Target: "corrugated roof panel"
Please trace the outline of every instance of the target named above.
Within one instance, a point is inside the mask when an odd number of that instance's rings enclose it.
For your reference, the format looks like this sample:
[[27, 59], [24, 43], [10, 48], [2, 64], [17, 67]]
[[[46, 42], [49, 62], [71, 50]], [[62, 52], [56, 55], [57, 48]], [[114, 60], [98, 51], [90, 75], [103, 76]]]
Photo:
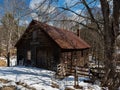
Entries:
[[42, 23], [37, 21], [38, 26], [42, 28], [43, 28], [43, 29], [56, 43], [63, 49], [81, 49], [90, 48], [90, 46], [83, 40], [75, 34], [74, 33], [70, 31], [57, 28], [49, 25], [45, 24]]
[[[52, 38], [62, 49], [83, 49], [90, 48], [90, 46], [83, 40], [75, 34], [73, 32], [66, 30], [65, 30], [51, 26], [37, 21], [35, 20], [33, 20], [30, 24], [23, 35], [24, 37], [24, 34], [26, 35], [27, 34], [29, 30], [27, 29], [30, 29], [31, 25], [33, 27], [37, 27], [39, 30], [39, 28], [43, 30], [45, 31], [43, 32], [47, 32], [45, 33], [49, 35], [48, 36]], [[21, 39], [23, 38], [22, 36], [15, 46], [17, 46], [17, 44], [21, 41], [23, 41]], [[33, 28], [32, 30], [34, 30]]]

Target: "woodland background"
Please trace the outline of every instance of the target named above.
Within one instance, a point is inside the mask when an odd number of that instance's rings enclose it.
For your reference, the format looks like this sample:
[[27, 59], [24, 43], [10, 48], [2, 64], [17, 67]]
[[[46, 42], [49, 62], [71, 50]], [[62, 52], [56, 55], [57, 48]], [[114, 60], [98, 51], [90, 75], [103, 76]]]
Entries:
[[34, 0], [0, 0], [0, 53], [1, 57], [6, 57], [9, 63], [9, 57], [15, 55], [16, 51], [14, 46], [24, 32], [29, 22], [33, 19], [61, 28], [73, 31], [74, 33], [78, 29], [80, 30], [80, 34], [81, 38], [85, 39], [91, 46], [90, 52], [89, 52], [94, 58], [92, 59], [98, 60], [105, 65], [106, 73], [105, 77], [106, 76], [103, 80], [103, 85], [108, 86], [110, 90], [115, 90], [119, 87], [120, 83], [120, 74], [115, 72], [116, 68], [116, 65], [120, 60], [119, 50], [120, 46], [120, 38], [119, 33], [120, 35], [120, 28], [119, 30], [120, 24], [120, 0], [64, 0]]

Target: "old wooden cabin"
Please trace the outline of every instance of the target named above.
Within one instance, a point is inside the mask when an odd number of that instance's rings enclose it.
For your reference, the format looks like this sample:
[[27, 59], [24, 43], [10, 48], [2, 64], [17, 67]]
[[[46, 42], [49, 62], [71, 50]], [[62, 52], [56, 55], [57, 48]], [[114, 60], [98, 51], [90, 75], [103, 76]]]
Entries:
[[74, 33], [73, 32], [61, 29], [55, 27], [42, 23], [35, 20], [32, 20], [31, 22], [20, 39], [16, 44], [15, 46], [17, 49], [17, 64], [19, 65], [23, 65], [34, 66], [43, 68], [52, 70], [56, 70], [58, 64], [62, 63], [68, 65], [86, 65], [86, 60], [88, 59], [82, 58], [88, 54], [86, 53], [90, 46], [83, 40]]

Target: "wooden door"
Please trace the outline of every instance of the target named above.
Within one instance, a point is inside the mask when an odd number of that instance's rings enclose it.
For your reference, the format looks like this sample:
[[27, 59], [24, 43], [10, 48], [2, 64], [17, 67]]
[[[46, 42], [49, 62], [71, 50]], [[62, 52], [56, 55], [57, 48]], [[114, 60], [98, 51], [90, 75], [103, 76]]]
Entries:
[[46, 58], [46, 51], [41, 49], [37, 51], [37, 58], [36, 63], [37, 67], [45, 68], [47, 66], [46, 63], [47, 65]]

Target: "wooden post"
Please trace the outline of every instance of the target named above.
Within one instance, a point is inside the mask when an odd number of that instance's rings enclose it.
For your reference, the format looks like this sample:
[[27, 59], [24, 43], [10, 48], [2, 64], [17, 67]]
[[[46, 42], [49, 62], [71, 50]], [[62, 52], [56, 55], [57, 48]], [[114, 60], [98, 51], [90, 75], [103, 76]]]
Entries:
[[78, 70], [77, 64], [77, 60], [75, 58], [75, 66], [74, 79], [74, 88], [79, 88], [78, 79], [77, 68]]
[[65, 68], [66, 76], [68, 74], [67, 65], [67, 63], [69, 62], [65, 61]]
[[79, 85], [78, 84], [78, 77], [77, 70], [77, 66], [75, 67], [75, 71], [74, 76], [75, 74], [74, 79], [74, 86], [76, 89]]
[[72, 69], [73, 65], [72, 66], [73, 61], [72, 63], [73, 57], [73, 52], [71, 52], [71, 63], [70, 67], [71, 65], [70, 69], [70, 73], [72, 73]]

